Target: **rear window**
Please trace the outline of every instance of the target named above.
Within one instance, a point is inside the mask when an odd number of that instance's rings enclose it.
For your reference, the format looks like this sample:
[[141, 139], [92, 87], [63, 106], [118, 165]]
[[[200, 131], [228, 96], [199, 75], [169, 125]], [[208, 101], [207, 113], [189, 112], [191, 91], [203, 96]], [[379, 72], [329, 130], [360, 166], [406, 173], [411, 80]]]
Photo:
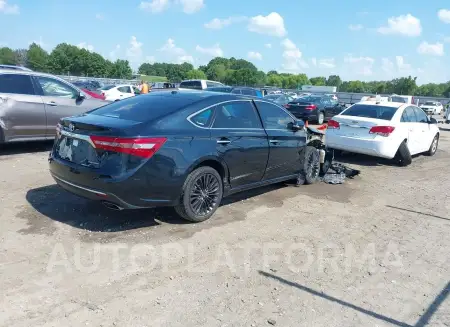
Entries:
[[90, 114], [140, 122], [150, 121], [176, 111], [198, 100], [184, 97], [171, 96], [154, 94], [150, 94], [146, 96], [138, 96], [115, 102], [89, 112]]
[[107, 85], [103, 87], [102, 86], [101, 90], [109, 90], [115, 87], [114, 85]]
[[425, 101], [425, 105], [434, 106], [437, 104], [433, 102], [428, 102], [430, 101], [426, 102]]
[[30, 76], [26, 75], [6, 74], [2, 74], [0, 77], [0, 93], [20, 94], [27, 95], [33, 95], [35, 94], [32, 82]]
[[302, 102], [315, 103], [319, 103], [321, 101], [322, 97], [318, 96], [306, 96], [304, 97], [298, 98], [293, 101], [298, 102]]
[[202, 89], [202, 85], [200, 81], [184, 81], [186, 82], [181, 82], [179, 88], [191, 89], [195, 89], [200, 90]]
[[352, 116], [370, 118], [386, 120], [391, 120], [398, 108], [397, 107], [393, 107], [374, 105], [365, 105], [355, 104], [347, 109], [340, 114], [343, 116]]
[[392, 96], [391, 99], [392, 102], [407, 103], [407, 101], [408, 103], [407, 98], [396, 96]]

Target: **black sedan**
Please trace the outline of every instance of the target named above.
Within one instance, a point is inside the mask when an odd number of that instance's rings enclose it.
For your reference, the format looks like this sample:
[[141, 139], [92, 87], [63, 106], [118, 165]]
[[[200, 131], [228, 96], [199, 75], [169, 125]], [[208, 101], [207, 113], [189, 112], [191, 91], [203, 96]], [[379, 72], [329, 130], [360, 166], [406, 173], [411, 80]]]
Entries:
[[286, 107], [294, 116], [305, 121], [313, 122], [317, 122], [319, 124], [323, 124], [327, 120], [338, 114], [345, 109], [345, 106], [341, 104], [331, 95], [308, 95], [310, 96], [302, 97], [298, 98], [293, 101], [289, 102]]
[[259, 99], [236, 95], [201, 91], [173, 91], [152, 93], [115, 102], [81, 115], [62, 119], [57, 128], [57, 136], [49, 158], [50, 171], [56, 182], [65, 189], [86, 198], [101, 201], [109, 208], [118, 210], [164, 206], [174, 206], [178, 214], [188, 220], [197, 222], [208, 219], [219, 206], [223, 196], [261, 186], [297, 178], [299, 173], [307, 172], [307, 177], [317, 173], [316, 167], [308, 168], [308, 164], [317, 153], [316, 149], [306, 146], [306, 134], [303, 123], [276, 104]]

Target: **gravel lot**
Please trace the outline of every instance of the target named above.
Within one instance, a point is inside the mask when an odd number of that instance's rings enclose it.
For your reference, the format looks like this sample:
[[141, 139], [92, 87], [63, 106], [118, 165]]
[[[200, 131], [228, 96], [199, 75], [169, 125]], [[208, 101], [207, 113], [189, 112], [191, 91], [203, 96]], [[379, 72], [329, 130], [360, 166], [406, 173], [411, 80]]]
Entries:
[[450, 214], [450, 127], [443, 125], [439, 150], [433, 158], [418, 156], [410, 167], [400, 169], [386, 161], [359, 156], [344, 156], [340, 160], [362, 170], [362, 175], [341, 185], [319, 184], [297, 188], [284, 183], [227, 198], [212, 220], [199, 224], [187, 224], [177, 218], [170, 209], [116, 212], [66, 193], [57, 187], [48, 173], [46, 157], [51, 145], [47, 143], [7, 146], [0, 151], [0, 295], [0, 326], [265, 326], [450, 326]]

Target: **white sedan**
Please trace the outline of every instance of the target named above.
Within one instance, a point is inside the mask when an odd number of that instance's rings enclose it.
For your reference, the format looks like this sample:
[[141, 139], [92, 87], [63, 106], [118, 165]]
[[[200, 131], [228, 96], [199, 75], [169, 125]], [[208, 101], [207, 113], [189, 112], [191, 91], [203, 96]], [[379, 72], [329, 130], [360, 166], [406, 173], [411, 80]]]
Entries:
[[433, 101], [428, 101], [419, 107], [423, 110], [428, 114], [441, 114], [441, 113], [443, 110], [443, 106], [441, 103]]
[[105, 100], [110, 101], [117, 101], [131, 97], [135, 96], [135, 95], [139, 94], [139, 90], [135, 87], [131, 85], [110, 85], [103, 87], [101, 90], [103, 96], [105, 96]]
[[428, 117], [422, 109], [414, 105], [392, 102], [379, 102], [367, 101], [355, 104], [332, 118], [328, 123], [326, 134], [326, 143], [329, 148], [390, 159], [394, 159], [401, 165], [405, 166], [411, 164], [411, 156], [420, 153], [425, 153], [431, 156], [435, 154], [438, 146], [439, 136], [439, 130], [436, 120]]

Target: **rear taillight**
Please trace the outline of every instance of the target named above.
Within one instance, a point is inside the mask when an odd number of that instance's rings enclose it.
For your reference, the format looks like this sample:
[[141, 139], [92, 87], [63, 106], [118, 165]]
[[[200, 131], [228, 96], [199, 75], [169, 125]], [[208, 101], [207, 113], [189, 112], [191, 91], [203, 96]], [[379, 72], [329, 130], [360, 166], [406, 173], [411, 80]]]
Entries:
[[304, 108], [306, 110], [314, 110], [318, 107], [315, 105], [309, 105]]
[[290, 105], [289, 104], [285, 104], [284, 107], [288, 109], [289, 107], [290, 109]]
[[165, 138], [126, 138], [114, 137], [94, 136], [90, 136], [91, 139], [96, 148], [104, 150], [128, 154], [144, 158], [151, 158], [161, 147], [165, 143], [167, 139]]
[[369, 132], [371, 134], [375, 134], [386, 137], [388, 136], [394, 131], [395, 127], [389, 126], [375, 126], [371, 128]]
[[327, 129], [340, 129], [340, 123], [332, 119], [328, 121], [328, 125]]

